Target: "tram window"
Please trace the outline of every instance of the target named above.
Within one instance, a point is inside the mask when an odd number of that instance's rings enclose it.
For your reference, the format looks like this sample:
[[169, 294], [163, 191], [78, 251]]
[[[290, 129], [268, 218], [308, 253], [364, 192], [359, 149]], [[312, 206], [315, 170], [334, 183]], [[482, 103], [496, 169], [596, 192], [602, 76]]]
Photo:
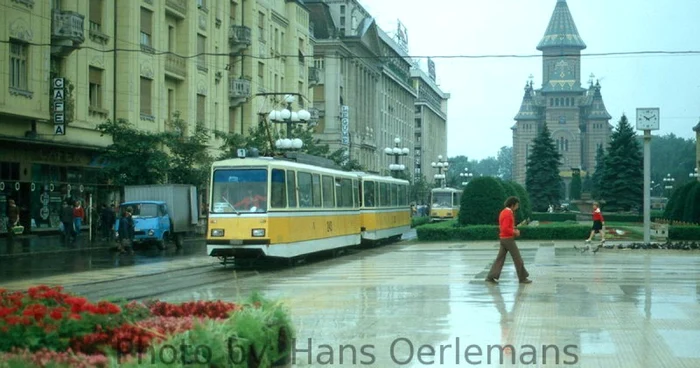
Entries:
[[342, 179], [338, 178], [335, 178], [335, 182], [334, 186], [335, 196], [337, 203], [338, 207], [343, 207], [343, 201], [344, 203], [343, 197], [342, 186], [341, 181], [342, 183]]
[[399, 199], [398, 205], [403, 206], [407, 205], [406, 200], [406, 186], [402, 185], [404, 184], [399, 184], [401, 185], [398, 185], [398, 201]]
[[375, 182], [371, 181], [363, 181], [364, 207], [373, 207], [377, 204], [375, 199], [376, 195]]
[[351, 208], [353, 207], [353, 192], [354, 194], [353, 186], [353, 182], [349, 179], [342, 179], [341, 184], [342, 201], [339, 200], [340, 207]]
[[299, 172], [298, 175], [299, 197], [300, 207], [304, 208], [308, 208], [313, 207], [313, 201], [312, 178], [311, 174], [303, 172]]
[[335, 185], [333, 177], [324, 175], [322, 183], [323, 185], [323, 208], [330, 208], [335, 207]]
[[390, 195], [390, 203], [389, 205], [394, 207], [398, 205], [397, 201], [398, 199], [398, 191], [397, 184], [391, 184], [390, 187], [391, 192]]
[[354, 196], [354, 207], [360, 207], [360, 190], [358, 180], [352, 180], [352, 184]]
[[320, 175], [318, 174], [313, 174], [312, 176], [313, 190], [313, 207], [320, 208], [322, 203], [321, 200], [321, 182]]
[[297, 208], [297, 199], [296, 180], [294, 171], [288, 170], [286, 179], [287, 189], [288, 207], [293, 208]]
[[260, 212], [264, 212], [267, 208], [267, 199], [268, 195], [267, 191], [268, 173], [266, 169], [215, 169], [212, 187], [212, 192], [213, 212], [218, 213], [230, 213], [251, 211]]
[[271, 208], [286, 208], [286, 185], [285, 174], [284, 170], [277, 169], [273, 169], [271, 173]]
[[384, 207], [385, 206], [389, 206], [390, 204], [389, 193], [390, 195], [389, 184], [387, 183], [380, 183], [380, 205]]

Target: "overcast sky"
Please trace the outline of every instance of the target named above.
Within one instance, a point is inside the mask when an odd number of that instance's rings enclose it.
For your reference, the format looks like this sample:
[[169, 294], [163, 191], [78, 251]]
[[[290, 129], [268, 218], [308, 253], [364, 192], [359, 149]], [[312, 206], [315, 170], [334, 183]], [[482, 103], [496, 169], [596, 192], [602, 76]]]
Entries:
[[[542, 84], [542, 59], [536, 47], [544, 34], [557, 0], [358, 0], [375, 17], [380, 27], [388, 33], [394, 34], [398, 18], [407, 27], [410, 56], [434, 56], [438, 83], [443, 91], [451, 94], [448, 110], [448, 156], [465, 155], [472, 159], [481, 159], [496, 155], [501, 146], [512, 146], [512, 126], [522, 100], [524, 86], [530, 74], [534, 76], [534, 87], [540, 89]], [[586, 88], [591, 72], [600, 81], [603, 98], [614, 126], [624, 112], [633, 125], [636, 107], [659, 107], [661, 112], [661, 130], [652, 134], [659, 135], [673, 133], [684, 138], [695, 138], [692, 129], [700, 119], [700, 54], [668, 55], [585, 56], [590, 54], [647, 51], [700, 51], [700, 0], [567, 0], [568, 5], [580, 34], [587, 47], [582, 53], [581, 81]], [[530, 58], [443, 58], [458, 55], [537, 55]]]

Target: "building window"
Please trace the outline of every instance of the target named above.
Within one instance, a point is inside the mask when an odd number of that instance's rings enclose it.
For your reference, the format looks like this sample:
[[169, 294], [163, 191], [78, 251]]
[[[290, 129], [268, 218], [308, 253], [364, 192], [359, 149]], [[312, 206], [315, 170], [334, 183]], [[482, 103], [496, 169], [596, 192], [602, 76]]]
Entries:
[[103, 104], [102, 101], [103, 97], [102, 84], [103, 71], [100, 69], [92, 67], [89, 67], [89, 107], [101, 109]]
[[204, 95], [198, 94], [197, 95], [197, 124], [204, 124], [206, 119], [205, 118], [206, 97]]
[[90, 0], [89, 7], [90, 5], [89, 22], [89, 26], [91, 31], [101, 32], [101, 28], [103, 13], [102, 7], [103, 3], [103, 0]]
[[259, 87], [261, 88], [265, 88], [264, 81], [264, 64], [261, 62], [259, 62], [258, 65], [258, 73]]
[[198, 34], [197, 37], [197, 51], [198, 55], [197, 57], [198, 67], [199, 69], [204, 71], [208, 70], [206, 63], [206, 54], [205, 56], [206, 48], [206, 39], [207, 38], [202, 35]]
[[168, 51], [171, 52], [175, 52], [175, 27], [169, 24], [168, 29]]
[[141, 77], [140, 82], [140, 113], [146, 115], [152, 115], [152, 80], [147, 78]]
[[10, 88], [24, 91], [28, 91], [28, 52], [29, 46], [26, 44], [18, 42], [15, 40], [10, 40]]
[[140, 42], [142, 46], [142, 50], [144, 49], [152, 51], [152, 12], [144, 8], [141, 8], [141, 17]]
[[264, 41], [264, 29], [265, 21], [264, 23], [265, 18], [265, 14], [261, 12], [259, 12], [258, 17], [258, 25], [259, 39], [260, 41]]

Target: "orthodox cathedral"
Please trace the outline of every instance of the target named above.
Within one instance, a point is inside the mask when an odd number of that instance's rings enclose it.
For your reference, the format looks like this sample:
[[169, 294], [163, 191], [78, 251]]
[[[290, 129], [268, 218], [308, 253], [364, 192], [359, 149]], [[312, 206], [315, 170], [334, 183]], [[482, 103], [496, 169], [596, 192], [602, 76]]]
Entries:
[[514, 119], [517, 123], [512, 127], [513, 135], [513, 180], [525, 186], [527, 159], [534, 140], [542, 126], [546, 124], [558, 150], [562, 155], [560, 172], [567, 186], [567, 199], [569, 191], [568, 186], [573, 171], [580, 170], [583, 178], [587, 173], [594, 174], [596, 150], [600, 145], [606, 150], [613, 128], [609, 123], [611, 116], [607, 111], [602, 98], [600, 85], [591, 74], [587, 89], [581, 86], [581, 52], [586, 46], [579, 34], [567, 4], [565, 0], [558, 0], [546, 31], [537, 48], [543, 55], [543, 80], [541, 89], [534, 89], [532, 78], [526, 83], [521, 107]]

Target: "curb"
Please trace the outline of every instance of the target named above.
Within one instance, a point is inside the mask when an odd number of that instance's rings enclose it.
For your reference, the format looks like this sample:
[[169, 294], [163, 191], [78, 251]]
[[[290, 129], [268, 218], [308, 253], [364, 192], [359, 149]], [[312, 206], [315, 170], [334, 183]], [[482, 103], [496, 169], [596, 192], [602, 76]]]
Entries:
[[[0, 259], [15, 258], [38, 255], [44, 255], [60, 253], [73, 252], [79, 252], [91, 250], [95, 250], [116, 249], [117, 245], [110, 245], [108, 246], [96, 246], [81, 248], [69, 248], [53, 250], [45, 251], [30, 252], [12, 253], [13, 254], [0, 253]], [[183, 243], [190, 243], [199, 241], [203, 241], [206, 239], [194, 239], [185, 239]]]
[[154, 276], [183, 271], [188, 270], [192, 270], [202, 268], [211, 267], [213, 264], [206, 264], [204, 265], [190, 266], [162, 271], [158, 271], [151, 273], [147, 273], [111, 278], [106, 280], [102, 280], [91, 282], [72, 284], [62, 285], [65, 287], [77, 287], [95, 285], [102, 283], [106, 283], [144, 277]]

